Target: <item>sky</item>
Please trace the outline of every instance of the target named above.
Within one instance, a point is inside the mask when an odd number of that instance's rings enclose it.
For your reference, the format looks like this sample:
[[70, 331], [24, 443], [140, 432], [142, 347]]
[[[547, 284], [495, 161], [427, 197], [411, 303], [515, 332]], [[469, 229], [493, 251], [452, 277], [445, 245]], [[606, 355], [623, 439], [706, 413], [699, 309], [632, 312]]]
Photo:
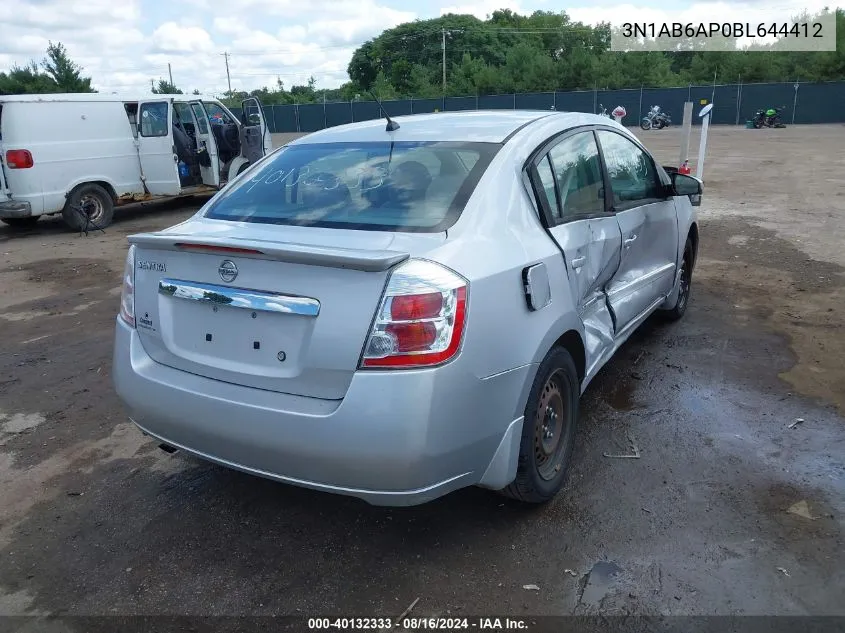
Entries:
[[437, 17], [446, 13], [467, 13], [483, 19], [499, 7], [527, 14], [537, 10], [560, 11], [565, 9], [571, 18], [585, 23], [664, 20], [678, 18], [707, 22], [715, 20], [745, 21], [762, 17], [785, 18], [805, 8], [813, 11], [836, 3], [814, 0], [797, 3], [768, 0], [684, 2], [680, 13], [666, 14], [666, 0], [643, 0], [635, 4], [618, 0], [574, 0], [566, 4], [556, 0], [177, 0], [0, 0], [0, 70], [43, 58], [49, 41], [62, 42], [100, 92], [149, 92], [151, 79], [167, 78], [170, 62], [174, 83], [186, 92], [197, 89], [206, 94], [219, 95], [228, 89], [224, 52], [229, 52], [231, 83], [234, 90], [248, 90], [275, 84], [278, 76], [288, 88], [315, 76], [318, 87], [335, 88], [347, 80], [346, 68], [353, 51], [363, 42], [400, 23]]

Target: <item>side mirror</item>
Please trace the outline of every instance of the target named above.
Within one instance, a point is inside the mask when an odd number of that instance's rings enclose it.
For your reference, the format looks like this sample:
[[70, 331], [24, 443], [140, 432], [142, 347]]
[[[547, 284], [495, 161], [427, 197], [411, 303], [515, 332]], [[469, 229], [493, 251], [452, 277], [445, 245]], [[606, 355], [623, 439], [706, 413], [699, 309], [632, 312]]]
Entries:
[[674, 195], [679, 196], [688, 196], [692, 206], [700, 206], [701, 202], [703, 187], [703, 182], [693, 176], [677, 173], [671, 173], [672, 186]]

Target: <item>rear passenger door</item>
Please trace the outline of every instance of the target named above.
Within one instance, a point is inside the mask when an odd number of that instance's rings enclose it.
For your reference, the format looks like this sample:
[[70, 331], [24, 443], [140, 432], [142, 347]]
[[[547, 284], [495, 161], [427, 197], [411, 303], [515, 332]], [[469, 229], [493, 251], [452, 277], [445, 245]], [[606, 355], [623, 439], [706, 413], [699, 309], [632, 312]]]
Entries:
[[614, 324], [606, 299], [604, 288], [616, 271], [619, 261], [621, 242], [619, 228], [613, 215], [607, 208], [602, 167], [595, 136], [593, 130], [576, 130], [555, 139], [542, 149], [530, 168], [532, 181], [551, 236], [563, 252], [573, 300], [584, 326], [587, 361], [587, 375], [591, 375], [597, 365], [610, 355], [614, 342]]
[[617, 334], [638, 322], [639, 318], [661, 301], [672, 289], [676, 267], [678, 238], [677, 216], [673, 200], [650, 155], [632, 140], [615, 131], [600, 129], [597, 133], [607, 171], [612, 195], [612, 206], [622, 239], [621, 263], [607, 286], [608, 301], [615, 316]]

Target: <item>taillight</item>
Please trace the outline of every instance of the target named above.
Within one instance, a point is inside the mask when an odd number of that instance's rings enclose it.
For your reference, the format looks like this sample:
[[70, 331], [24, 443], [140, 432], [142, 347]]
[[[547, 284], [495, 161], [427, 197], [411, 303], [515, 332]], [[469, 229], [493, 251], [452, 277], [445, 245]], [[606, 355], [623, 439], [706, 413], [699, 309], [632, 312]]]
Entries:
[[135, 266], [134, 263], [135, 245], [130, 245], [127, 255], [123, 274], [120, 307], [120, 317], [131, 327], [135, 328], [134, 297]]
[[410, 260], [396, 269], [391, 275], [364, 350], [361, 363], [361, 368], [404, 368], [432, 366], [444, 363], [456, 355], [460, 347], [466, 320], [468, 282], [456, 273], [438, 264], [423, 260]]
[[8, 150], [6, 153], [6, 164], [11, 169], [21, 169], [32, 168], [34, 165], [34, 161], [31, 153], [29, 150], [19, 149], [14, 150]]

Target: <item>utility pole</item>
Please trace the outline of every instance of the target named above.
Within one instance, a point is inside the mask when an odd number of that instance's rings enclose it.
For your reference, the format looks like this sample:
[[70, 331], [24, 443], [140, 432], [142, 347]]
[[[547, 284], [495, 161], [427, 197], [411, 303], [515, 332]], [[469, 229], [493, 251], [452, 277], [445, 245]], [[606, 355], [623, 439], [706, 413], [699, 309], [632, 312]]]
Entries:
[[229, 55], [228, 52], [224, 52], [223, 54], [225, 61], [227, 78], [228, 90], [230, 98], [232, 92], [230, 74], [228, 60]]
[[446, 32], [445, 27], [442, 31], [442, 85], [444, 96], [446, 91]]
[[172, 64], [168, 63], [168, 67], [169, 79], [171, 87], [173, 87], [173, 81], [172, 74], [171, 65]]
[[155, 89], [154, 84], [154, 79], [151, 78], [150, 81], [151, 86], [151, 90], [153, 93]]

